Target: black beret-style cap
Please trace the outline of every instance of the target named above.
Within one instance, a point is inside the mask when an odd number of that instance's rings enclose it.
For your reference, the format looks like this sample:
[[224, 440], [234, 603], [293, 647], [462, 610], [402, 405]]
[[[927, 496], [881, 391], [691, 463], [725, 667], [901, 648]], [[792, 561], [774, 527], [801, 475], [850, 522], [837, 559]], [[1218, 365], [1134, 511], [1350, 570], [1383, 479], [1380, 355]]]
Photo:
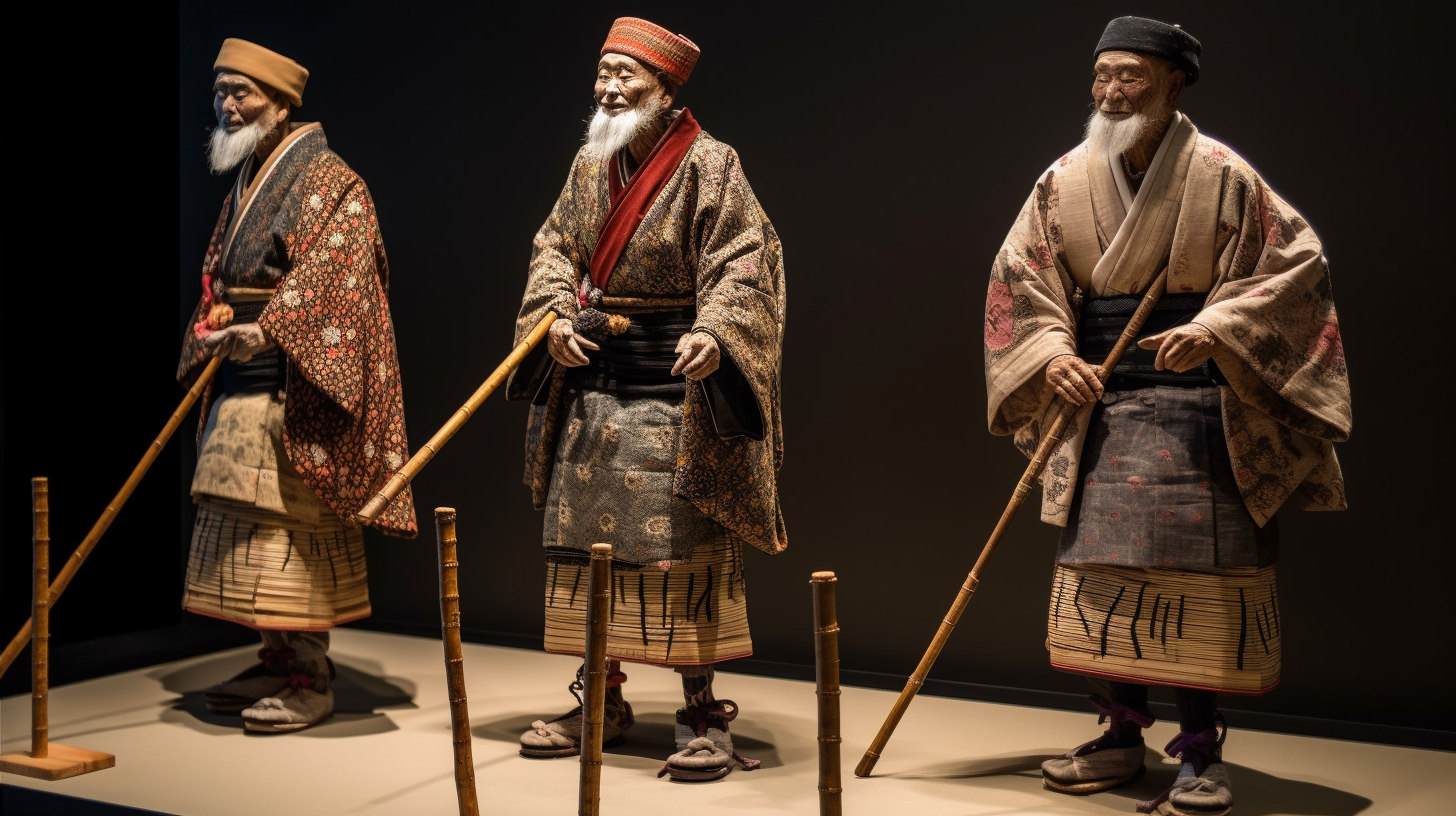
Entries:
[[1113, 19], [1108, 23], [1094, 52], [1094, 58], [1106, 51], [1127, 51], [1153, 55], [1169, 60], [1183, 70], [1186, 75], [1185, 85], [1191, 86], [1198, 78], [1201, 43], [1180, 27], [1143, 17], [1126, 16]]

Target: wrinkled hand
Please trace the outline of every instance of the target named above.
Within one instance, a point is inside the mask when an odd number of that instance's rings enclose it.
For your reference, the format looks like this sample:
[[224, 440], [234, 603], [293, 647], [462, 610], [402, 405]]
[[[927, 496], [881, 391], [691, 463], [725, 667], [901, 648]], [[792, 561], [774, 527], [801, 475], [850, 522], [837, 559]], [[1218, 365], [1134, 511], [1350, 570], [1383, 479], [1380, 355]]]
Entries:
[[269, 339], [257, 323], [245, 323], [232, 325], [212, 333], [203, 340], [204, 347], [212, 350], [213, 356], [221, 356], [237, 362], [246, 362], [256, 355], [274, 347], [275, 343]]
[[1147, 350], [1158, 349], [1154, 365], [1157, 370], [1170, 370], [1181, 373], [1202, 364], [1210, 358], [1219, 342], [1209, 329], [1197, 323], [1188, 323], [1165, 331], [1138, 341], [1139, 347]]
[[600, 346], [583, 336], [576, 334], [570, 320], [559, 319], [551, 323], [547, 336], [548, 351], [555, 360], [563, 365], [570, 367], [585, 365], [591, 361], [582, 349], [599, 350]]
[[716, 371], [720, 364], [720, 351], [717, 341], [712, 335], [705, 332], [695, 332], [682, 335], [674, 349], [679, 356], [670, 373], [674, 376], [681, 374], [692, 380], [701, 380]]
[[1047, 383], [1064, 399], [1072, 405], [1081, 405], [1101, 398], [1103, 391], [1103, 373], [1100, 366], [1093, 366], [1076, 355], [1065, 354], [1054, 358], [1046, 367], [1045, 375]]

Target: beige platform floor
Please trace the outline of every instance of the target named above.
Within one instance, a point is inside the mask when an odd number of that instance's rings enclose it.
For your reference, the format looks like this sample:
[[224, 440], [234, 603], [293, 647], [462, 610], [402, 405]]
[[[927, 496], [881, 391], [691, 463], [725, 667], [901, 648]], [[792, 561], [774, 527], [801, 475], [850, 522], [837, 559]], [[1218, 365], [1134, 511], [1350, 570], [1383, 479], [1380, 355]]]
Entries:
[[[238, 719], [211, 715], [202, 708], [200, 689], [253, 663], [253, 648], [240, 648], [49, 689], [49, 729], [51, 742], [115, 755], [115, 767], [52, 782], [4, 772], [1, 783], [182, 816], [382, 816], [461, 813], [454, 780], [451, 721], [441, 641], [340, 628], [332, 653], [339, 669], [337, 714], [329, 721], [294, 735], [247, 734]], [[1043, 790], [1038, 763], [1096, 734], [1093, 715], [925, 696], [913, 700], [868, 778], [852, 773], [899, 696], [894, 691], [842, 688], [839, 811], [846, 816], [975, 816], [994, 814], [1133, 814], [1135, 801], [1156, 795], [1177, 771], [1150, 749], [1148, 775], [1131, 787], [1081, 798]], [[673, 711], [681, 704], [677, 676], [667, 669], [629, 665], [629, 697], [639, 717], [628, 744], [604, 752], [598, 812], [602, 816], [708, 816], [712, 814], [831, 814], [820, 794], [815, 684], [720, 672], [717, 696], [740, 701], [745, 713], [732, 725], [739, 751], [762, 760], [762, 768], [709, 783], [677, 783], [655, 776], [671, 747]], [[1226, 750], [1241, 816], [1431, 816], [1453, 812], [1456, 795], [1456, 753], [1245, 731], [1235, 731]], [[566, 711], [573, 702], [565, 689], [579, 660], [528, 650], [466, 644], [463, 648], [476, 798], [480, 814], [580, 814], [580, 766], [574, 759], [530, 760], [517, 756], [517, 736], [534, 718]], [[26, 757], [31, 749], [29, 694], [0, 700], [0, 754]], [[1149, 746], [1163, 746], [1177, 727], [1160, 721], [1148, 733]]]

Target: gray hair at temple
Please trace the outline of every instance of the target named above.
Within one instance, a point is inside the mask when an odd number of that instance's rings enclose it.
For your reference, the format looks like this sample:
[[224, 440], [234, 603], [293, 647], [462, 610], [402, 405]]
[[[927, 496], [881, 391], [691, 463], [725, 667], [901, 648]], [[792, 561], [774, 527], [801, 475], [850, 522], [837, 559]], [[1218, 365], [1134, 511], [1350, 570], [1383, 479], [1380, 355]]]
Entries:
[[1126, 51], [1156, 56], [1165, 59], [1184, 71], [1186, 76], [1184, 84], [1190, 86], [1195, 83], [1199, 75], [1200, 42], [1176, 24], [1169, 24], [1147, 18], [1132, 16], [1122, 16], [1114, 19], [1108, 23], [1094, 51], [1094, 60], [1102, 53], [1108, 51]]

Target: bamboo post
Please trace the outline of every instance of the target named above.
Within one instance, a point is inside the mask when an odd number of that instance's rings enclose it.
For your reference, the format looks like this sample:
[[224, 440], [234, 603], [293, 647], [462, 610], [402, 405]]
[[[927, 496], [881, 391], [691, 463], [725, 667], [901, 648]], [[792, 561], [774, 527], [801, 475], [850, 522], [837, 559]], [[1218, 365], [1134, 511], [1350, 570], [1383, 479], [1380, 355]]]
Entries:
[[46, 477], [34, 477], [32, 481], [34, 570], [32, 648], [32, 748], [28, 754], [12, 754], [0, 756], [0, 770], [48, 780], [62, 779], [115, 766], [114, 755], [49, 742], [48, 723], [48, 659], [50, 590], [49, 573], [49, 504], [48, 481]]
[[606, 649], [611, 581], [610, 573], [612, 548], [609, 543], [592, 544], [590, 560], [588, 626], [586, 635], [584, 693], [580, 767], [579, 816], [598, 816], [600, 804], [600, 785], [607, 664]]
[[356, 514], [356, 520], [363, 524], [372, 524], [418, 473], [473, 415], [479, 407], [498, 387], [540, 341], [557, 317], [554, 312], [548, 312], [529, 333], [456, 412], [386, 483], [384, 487]]
[[[1062, 436], [1076, 411], [1076, 407], [1066, 403], [1034, 453], [1002, 514], [920, 662], [897, 699], [881, 728], [854, 771], [857, 777], [869, 776], [885, 745], [926, 677], [978, 585], [984, 567], [1017, 510], [1033, 488], [1046, 460], [1060, 444]], [[1137, 309], [1102, 365], [1101, 378], [1105, 381], [1128, 346], [1133, 342], [1153, 307], [1165, 291], [1167, 272], [1166, 267], [1149, 287]]]
[[819, 571], [811, 574], [814, 609], [816, 667], [816, 690], [818, 701], [819, 776], [818, 785], [821, 816], [838, 816], [842, 813], [841, 762], [841, 732], [838, 633], [835, 592], [837, 577], [833, 571]]
[[[222, 357], [214, 357], [209, 362], [138, 464], [126, 482], [95, 523], [86, 537], [73, 553], [48, 590], [48, 607], [54, 605], [74, 575], [101, 537], [176, 429], [180, 424], [222, 362]], [[0, 676], [5, 673], [30, 639], [34, 621], [33, 617], [23, 626], [0, 656]]]
[[478, 816], [479, 812], [475, 781], [471, 736], [463, 662], [459, 600], [456, 522], [455, 508], [441, 507], [435, 510], [437, 535], [439, 550], [441, 618], [448, 692], [452, 729], [452, 743], [458, 806], [461, 816]]

